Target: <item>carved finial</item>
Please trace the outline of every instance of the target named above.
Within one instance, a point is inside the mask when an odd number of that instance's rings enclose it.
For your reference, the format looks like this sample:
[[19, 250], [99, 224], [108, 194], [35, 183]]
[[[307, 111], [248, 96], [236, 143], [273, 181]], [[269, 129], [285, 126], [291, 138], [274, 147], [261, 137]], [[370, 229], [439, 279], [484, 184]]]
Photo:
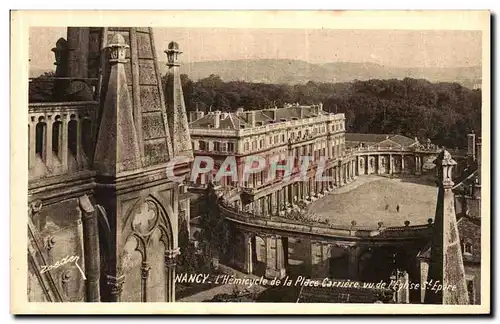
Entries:
[[457, 165], [457, 162], [453, 160], [451, 155], [447, 150], [443, 150], [441, 154], [438, 159], [439, 161], [438, 165], [442, 166], [441, 167], [441, 170], [437, 170], [441, 173], [439, 175], [441, 176], [439, 180], [442, 181], [443, 186], [448, 187], [449, 187], [453, 186], [452, 175], [452, 171], [453, 167]]
[[54, 52], [55, 58], [54, 66], [55, 65], [61, 65], [63, 62], [63, 58], [68, 50], [68, 48], [67, 41], [63, 38], [59, 38], [57, 42], [55, 47], [50, 50]]
[[37, 213], [40, 212], [40, 211], [42, 207], [42, 201], [40, 200], [36, 200], [32, 202], [29, 207], [32, 215]]
[[126, 63], [126, 51], [129, 47], [125, 42], [125, 40], [123, 36], [119, 34], [115, 34], [112, 39], [110, 44], [106, 47], [109, 51], [109, 62], [113, 64], [114, 63]]
[[168, 45], [167, 50], [163, 51], [167, 54], [167, 64], [169, 67], [174, 66], [179, 66], [178, 60], [178, 56], [183, 53], [179, 50], [179, 46], [177, 42], [171, 41]]

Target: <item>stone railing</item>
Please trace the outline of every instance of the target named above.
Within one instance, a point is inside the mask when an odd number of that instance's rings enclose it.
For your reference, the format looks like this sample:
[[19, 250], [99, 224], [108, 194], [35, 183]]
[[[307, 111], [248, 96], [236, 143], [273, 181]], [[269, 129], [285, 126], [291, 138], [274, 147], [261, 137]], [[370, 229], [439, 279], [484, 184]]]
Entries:
[[440, 148], [436, 148], [414, 147], [408, 147], [410, 148], [399, 147], [383, 146], [385, 147], [375, 146], [367, 146], [363, 147], [356, 147], [350, 148], [355, 152], [394, 152], [398, 153], [401, 152], [405, 152], [416, 153], [414, 152], [423, 153], [438, 153], [442, 150]]
[[29, 106], [28, 128], [29, 150], [28, 156], [29, 166], [29, 176], [30, 180], [82, 170], [87, 168], [93, 152], [94, 138], [97, 127], [96, 123], [98, 103], [93, 101], [87, 102], [33, 103]]
[[355, 226], [329, 225], [314, 223], [306, 223], [292, 220], [281, 217], [265, 217], [244, 211], [238, 210], [221, 200], [219, 206], [225, 218], [235, 222], [270, 230], [279, 230], [287, 232], [292, 232], [310, 235], [337, 237], [368, 237], [372, 238], [379, 237], [382, 239], [393, 238], [406, 238], [408, 239], [426, 237], [432, 233], [432, 224], [412, 226], [394, 227], [385, 228], [380, 226], [376, 228]]

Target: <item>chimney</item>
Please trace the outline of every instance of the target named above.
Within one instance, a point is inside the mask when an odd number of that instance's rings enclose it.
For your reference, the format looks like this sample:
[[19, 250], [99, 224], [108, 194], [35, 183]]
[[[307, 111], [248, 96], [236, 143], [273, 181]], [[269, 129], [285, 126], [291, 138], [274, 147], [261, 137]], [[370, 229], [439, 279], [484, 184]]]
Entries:
[[197, 120], [202, 118], [204, 116], [204, 112], [202, 111], [191, 111], [190, 114], [190, 122], [193, 122]]
[[256, 123], [255, 122], [255, 111], [250, 111], [248, 112], [247, 113], [247, 121], [250, 125], [251, 127], [255, 127]]
[[277, 108], [273, 108], [273, 109], [268, 110], [270, 118], [272, 118], [273, 121], [276, 121], [276, 112]]
[[215, 111], [214, 116], [214, 128], [218, 129], [220, 126], [220, 120], [221, 112], [219, 111]]
[[191, 111], [189, 114], [189, 122], [195, 122], [193, 121], [197, 120], [197, 112], [195, 111]]
[[476, 158], [476, 144], [475, 135], [473, 131], [472, 133], [468, 134], [468, 156], [470, 156], [474, 161]]

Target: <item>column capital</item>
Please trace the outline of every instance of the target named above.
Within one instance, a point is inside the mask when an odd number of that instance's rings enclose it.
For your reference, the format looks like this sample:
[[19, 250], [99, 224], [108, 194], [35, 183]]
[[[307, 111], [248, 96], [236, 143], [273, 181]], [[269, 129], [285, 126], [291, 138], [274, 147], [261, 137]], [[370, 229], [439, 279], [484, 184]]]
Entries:
[[166, 250], [164, 256], [164, 262], [167, 267], [171, 267], [176, 265], [177, 257], [179, 254], [180, 256], [180, 249], [178, 248], [171, 250]]
[[147, 279], [149, 275], [149, 271], [151, 270], [151, 267], [148, 262], [144, 262], [144, 260], [141, 265], [141, 278], [145, 280]]
[[124, 275], [118, 276], [119, 277], [106, 274], [106, 282], [108, 286], [111, 286], [111, 294], [114, 295], [118, 295], [122, 292], [123, 286], [124, 281], [125, 283], [125, 277]]
[[43, 205], [41, 200], [34, 200], [36, 201], [32, 201], [29, 205], [29, 210], [31, 214], [35, 214], [41, 211]]

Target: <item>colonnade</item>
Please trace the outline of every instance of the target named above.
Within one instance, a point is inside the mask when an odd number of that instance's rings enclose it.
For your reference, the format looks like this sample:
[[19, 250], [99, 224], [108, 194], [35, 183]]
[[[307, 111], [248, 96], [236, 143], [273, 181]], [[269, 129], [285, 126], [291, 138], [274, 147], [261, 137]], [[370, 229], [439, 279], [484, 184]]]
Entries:
[[391, 175], [396, 174], [409, 174], [420, 175], [423, 171], [423, 160], [424, 156], [412, 153], [410, 154], [379, 153], [375, 154], [368, 154], [358, 155], [357, 158], [358, 175], [381, 174], [387, 174]]
[[336, 166], [326, 169], [321, 178], [316, 178], [315, 175], [304, 180], [305, 181], [289, 182], [283, 181], [284, 185], [270, 193], [259, 196], [257, 193], [255, 200], [246, 206], [247, 210], [252, 213], [264, 216], [283, 215], [286, 210], [293, 207], [300, 202], [309, 202], [314, 201], [335, 188], [341, 187], [353, 181], [356, 176], [356, 164], [355, 160], [349, 160]]

